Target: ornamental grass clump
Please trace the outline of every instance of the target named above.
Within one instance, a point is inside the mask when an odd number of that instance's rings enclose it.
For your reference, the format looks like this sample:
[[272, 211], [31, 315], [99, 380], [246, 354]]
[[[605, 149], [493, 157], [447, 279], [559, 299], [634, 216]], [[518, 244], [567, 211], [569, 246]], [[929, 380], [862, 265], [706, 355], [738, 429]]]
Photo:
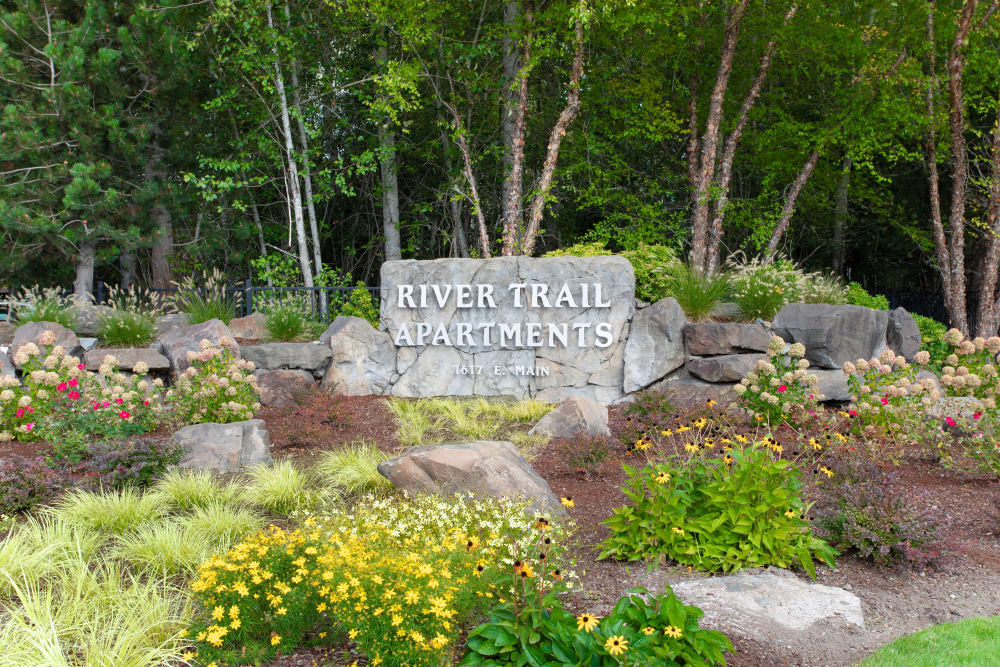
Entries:
[[23, 288], [11, 296], [11, 321], [16, 327], [31, 322], [53, 322], [71, 330], [76, 327], [76, 316], [73, 309], [73, 300], [68, 296], [64, 296], [61, 290], [57, 288], [43, 288], [36, 285], [31, 287]]
[[209, 470], [181, 470], [175, 469], [167, 472], [159, 478], [151, 490], [151, 494], [157, 497], [159, 501], [170, 505], [175, 509], [182, 511], [189, 511], [218, 504], [231, 505], [235, 503], [239, 494], [239, 486], [233, 483], [225, 485], [220, 484]]
[[154, 497], [130, 487], [117, 491], [107, 491], [93, 492], [78, 490], [68, 492], [53, 507], [46, 510], [53, 517], [81, 530], [88, 530], [107, 535], [122, 535], [137, 528], [144, 523], [158, 520], [166, 514], [167, 508]]
[[319, 476], [313, 470], [296, 467], [291, 461], [284, 460], [271, 465], [258, 464], [248, 469], [247, 478], [242, 487], [240, 498], [243, 502], [263, 509], [280, 516], [289, 516], [297, 512], [313, 510], [333, 496], [332, 490], [321, 485]]
[[726, 267], [729, 274], [732, 287], [732, 297], [738, 308], [743, 320], [748, 321], [759, 319], [770, 321], [788, 303], [802, 301], [807, 288], [808, 278], [792, 261], [780, 257], [769, 263], [759, 258], [747, 260], [740, 255], [735, 255], [727, 261]]
[[179, 375], [176, 385], [166, 392], [166, 398], [173, 403], [175, 420], [182, 424], [217, 423], [229, 423], [251, 419], [260, 408], [257, 380], [252, 373], [255, 367], [252, 362], [238, 358], [233, 349], [235, 342], [224, 336], [216, 346], [204, 338], [200, 343], [200, 351], [188, 351], [187, 360], [192, 365]]
[[329, 486], [343, 493], [357, 495], [369, 493], [390, 493], [394, 487], [392, 483], [377, 471], [378, 464], [389, 459], [391, 455], [381, 452], [373, 441], [361, 441], [345, 446], [344, 448], [323, 453], [315, 467], [317, 474], [323, 478]]
[[236, 317], [237, 310], [242, 300], [242, 292], [230, 293], [226, 286], [225, 277], [219, 269], [214, 269], [211, 273], [207, 272], [186, 277], [180, 283], [176, 283], [177, 291], [164, 300], [168, 312], [186, 313], [189, 325], [199, 324], [216, 318], [227, 324]]
[[789, 345], [779, 336], [772, 336], [766, 352], [768, 359], [758, 361], [753, 371], [747, 374], [733, 389], [737, 397], [737, 405], [755, 422], [767, 424], [788, 423], [794, 425], [801, 424], [816, 413], [818, 402], [824, 398], [819, 392], [817, 376], [808, 373], [809, 362], [805, 357], [806, 349], [800, 342]]
[[127, 290], [111, 288], [109, 300], [110, 312], [99, 317], [98, 335], [104, 345], [111, 347], [144, 347], [157, 338], [156, 318], [159, 313], [158, 307], [160, 300], [158, 296], [136, 287], [131, 287]]

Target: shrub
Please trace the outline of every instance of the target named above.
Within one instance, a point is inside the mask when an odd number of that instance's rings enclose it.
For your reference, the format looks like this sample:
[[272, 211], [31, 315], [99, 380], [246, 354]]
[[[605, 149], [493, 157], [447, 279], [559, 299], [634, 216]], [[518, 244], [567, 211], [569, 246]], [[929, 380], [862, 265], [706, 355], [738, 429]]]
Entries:
[[156, 304], [160, 301], [159, 297], [136, 288], [130, 288], [126, 292], [112, 287], [110, 295], [110, 313], [100, 316], [98, 334], [104, 344], [113, 347], [144, 347], [157, 338], [156, 319]]
[[147, 522], [159, 519], [166, 513], [166, 508], [154, 496], [146, 495], [132, 487], [127, 487], [119, 491], [109, 491], [91, 492], [80, 490], [74, 490], [63, 496], [49, 512], [58, 520], [64, 521], [72, 527], [112, 535], [121, 535]]
[[821, 496], [815, 507], [816, 530], [838, 549], [851, 551], [880, 565], [909, 565], [921, 567], [939, 562], [943, 554], [937, 539], [938, 524], [932, 513], [918, 507], [919, 498], [908, 492], [904, 495], [895, 489], [895, 473], [887, 472], [872, 463], [860, 460], [831, 462], [835, 477], [821, 487]]
[[305, 297], [300, 294], [287, 294], [278, 297], [265, 300], [261, 305], [261, 310], [264, 314], [269, 336], [272, 340], [283, 341], [293, 341], [302, 339], [305, 333], [310, 332], [307, 322], [311, 315], [311, 309]]
[[727, 637], [718, 631], [699, 629], [699, 620], [703, 613], [699, 608], [683, 604], [667, 586], [667, 591], [656, 597], [643, 588], [630, 589], [617, 603], [609, 615], [601, 619], [585, 613], [575, 617], [566, 609], [556, 595], [547, 595], [538, 606], [530, 605], [519, 611], [512, 603], [501, 604], [490, 612], [489, 621], [470, 631], [466, 645], [468, 651], [459, 665], [470, 666], [509, 664], [549, 664], [552, 657], [558, 657], [558, 664], [567, 664], [609, 667], [625, 664], [636, 665], [725, 665], [724, 653], [734, 648]]
[[16, 327], [29, 322], [53, 322], [59, 324], [68, 329], [73, 330], [76, 325], [76, 317], [73, 307], [73, 302], [71, 298], [63, 295], [59, 288], [43, 288], [36, 286], [22, 289], [12, 295], [11, 320]]
[[239, 494], [239, 489], [234, 483], [222, 487], [208, 470], [180, 470], [174, 469], [159, 478], [150, 493], [157, 497], [159, 502], [168, 503], [178, 510], [187, 511], [219, 504], [227, 505], [235, 503]]
[[889, 310], [889, 305], [887, 298], [883, 295], [875, 295], [871, 294], [860, 284], [856, 282], [849, 282], [847, 289], [847, 304], [862, 306], [876, 310]]
[[188, 360], [192, 365], [179, 375], [176, 386], [166, 392], [166, 397], [173, 402], [175, 419], [183, 424], [214, 423], [228, 423], [250, 419], [260, 407], [258, 400], [259, 393], [256, 377], [252, 374], [254, 362], [238, 359], [232, 349], [234, 342], [224, 337], [219, 346], [212, 345], [208, 340], [201, 340], [201, 352], [188, 351]]
[[393, 489], [392, 483], [377, 471], [378, 464], [390, 458], [390, 455], [381, 452], [374, 442], [361, 441], [337, 450], [324, 452], [315, 467], [317, 474], [321, 476], [328, 485], [341, 492], [352, 494], [387, 492]]
[[581, 242], [563, 248], [555, 249], [546, 253], [544, 257], [554, 257], [571, 256], [582, 257], [605, 256], [615, 254], [607, 249], [604, 241], [594, 241], [592, 242]]
[[756, 444], [743, 449], [733, 448], [723, 457], [697, 456], [682, 464], [673, 458], [637, 469], [624, 465], [629, 480], [622, 489], [632, 504], [615, 509], [613, 516], [603, 522], [610, 528], [611, 536], [602, 543], [601, 557], [631, 560], [665, 558], [702, 570], [724, 571], [769, 565], [784, 567], [799, 564], [814, 578], [814, 558], [832, 565], [835, 551], [823, 541], [812, 536], [805, 515], [807, 508], [799, 494], [803, 484], [792, 462], [778, 458]]
[[754, 369], [743, 378], [733, 389], [737, 396], [737, 404], [750, 417], [759, 422], [770, 424], [790, 423], [797, 424], [805, 420], [810, 412], [814, 413], [817, 403], [824, 397], [819, 393], [817, 376], [808, 374], [809, 361], [804, 358], [806, 350], [801, 343], [792, 344], [785, 353], [786, 342], [778, 336], [772, 336], [767, 351], [768, 360], [759, 360]]
[[29, 509], [46, 498], [58, 481], [56, 473], [41, 459], [33, 459], [18, 455], [10, 455], [0, 459], [0, 514], [10, 514]]
[[671, 291], [672, 278], [676, 270], [681, 270], [682, 262], [678, 260], [672, 248], [661, 245], [640, 244], [636, 249], [623, 251], [621, 255], [630, 261], [633, 267], [636, 283], [636, 297], [644, 301], [653, 303], [665, 297], [674, 295]]
[[330, 495], [328, 490], [320, 487], [318, 476], [311, 470], [303, 470], [286, 460], [270, 465], [255, 465], [247, 471], [247, 481], [243, 487], [241, 497], [246, 502], [282, 516], [288, 516], [296, 512], [314, 509]]
[[685, 264], [678, 262], [670, 270], [669, 274], [665, 279], [665, 286], [669, 296], [675, 298], [689, 320], [696, 321], [704, 321], [725, 313], [723, 302], [729, 295], [730, 285], [728, 276], [722, 273], [710, 276], [692, 268]]
[[112, 488], [118, 489], [131, 486], [141, 489], [148, 486], [171, 466], [179, 463], [183, 453], [183, 448], [173, 442], [152, 438], [138, 438], [125, 441], [97, 442], [87, 448], [92, 460], [91, 464], [98, 473], [103, 483]]
[[235, 317], [242, 295], [238, 292], [231, 296], [228, 292], [224, 276], [217, 268], [210, 273], [204, 272], [202, 274], [189, 276], [177, 284], [177, 292], [166, 299], [165, 303], [170, 310], [187, 314], [189, 324], [199, 324], [216, 318], [227, 324]]
[[910, 313], [918, 327], [921, 337], [921, 349], [926, 350], [929, 356], [928, 366], [937, 373], [945, 363], [945, 359], [950, 352], [950, 347], [945, 338], [947, 326], [931, 318]]
[[731, 276], [734, 300], [744, 320], [751, 321], [759, 318], [768, 321], [772, 320], [785, 304], [801, 301], [806, 290], [807, 276], [789, 260], [780, 258], [768, 263], [756, 258], [749, 261], [734, 257], [726, 263]]
[[998, 373], [996, 357], [1000, 350], [1000, 337], [994, 335], [985, 340], [980, 337], [968, 341], [958, 329], [951, 329], [946, 332], [945, 339], [952, 348], [952, 353], [945, 358], [946, 365], [942, 368], [940, 380], [946, 394], [950, 396], [960, 396], [977, 399], [985, 409], [992, 412], [996, 407], [996, 400], [1000, 386], [1000, 373]]
[[350, 295], [340, 308], [339, 314], [347, 316], [355, 316], [366, 320], [376, 329], [379, 325], [379, 309], [374, 305], [371, 292], [365, 286], [363, 282], [359, 281], [355, 289], [351, 291]]
[[[893, 351], [887, 349], [876, 359], [867, 360], [858, 359], [856, 363], [847, 362], [842, 366], [854, 401], [848, 414], [854, 417], [851, 423], [859, 435], [862, 428], [872, 426], [883, 433], [896, 435], [909, 425], [920, 427], [925, 421], [922, 408], [936, 403], [940, 396], [935, 380], [929, 378], [917, 379], [918, 366], [909, 364], [902, 355], [897, 356]], [[928, 357], [926, 352], [917, 353], [918, 361], [926, 361]]]

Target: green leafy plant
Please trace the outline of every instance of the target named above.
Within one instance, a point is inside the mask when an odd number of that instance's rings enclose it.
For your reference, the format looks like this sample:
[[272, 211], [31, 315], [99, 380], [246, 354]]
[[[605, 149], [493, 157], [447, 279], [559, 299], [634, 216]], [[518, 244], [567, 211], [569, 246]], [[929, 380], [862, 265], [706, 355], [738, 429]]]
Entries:
[[133, 438], [125, 441], [97, 442], [88, 447], [91, 463], [103, 482], [112, 488], [123, 488], [129, 486], [144, 488], [148, 486], [171, 466], [179, 463], [184, 449], [175, 443], [154, 438]]
[[785, 351], [786, 343], [780, 336], [772, 336], [767, 351], [768, 359], [758, 361], [753, 371], [747, 374], [733, 389], [737, 397], [736, 402], [747, 416], [759, 423], [776, 424], [786, 422], [794, 425], [801, 423], [814, 413], [818, 402], [823, 398], [819, 393], [817, 377], [808, 373], [809, 362], [804, 357], [806, 350], [802, 343], [794, 343]]
[[53, 322], [71, 330], [76, 327], [76, 316], [73, 309], [73, 302], [71, 298], [63, 295], [61, 290], [57, 288], [43, 288], [36, 285], [31, 287], [24, 288], [14, 293], [11, 297], [11, 321], [16, 326], [20, 326], [29, 322]]
[[305, 296], [293, 293], [263, 300], [260, 307], [265, 317], [265, 321], [269, 336], [272, 340], [281, 341], [294, 341], [303, 339], [305, 333], [312, 333], [308, 323], [311, 314], [311, 309]]
[[735, 256], [727, 261], [727, 268], [730, 273], [733, 290], [733, 297], [743, 320], [748, 321], [759, 319], [771, 321], [786, 303], [802, 302], [808, 280], [805, 273], [789, 260], [781, 258], [766, 262], [757, 258], [747, 261]]
[[840, 278], [836, 275], [815, 273], [806, 276], [802, 297], [804, 303], [843, 305], [848, 303], [847, 290]]
[[372, 326], [377, 328], [379, 325], [379, 311], [373, 301], [371, 292], [366, 287], [363, 282], [359, 281], [339, 310], [339, 314], [347, 316], [355, 316], [367, 320]]
[[675, 296], [671, 291], [672, 282], [675, 271], [680, 270], [683, 264], [677, 257], [673, 249], [663, 245], [639, 244], [636, 248], [624, 251], [620, 254], [631, 262], [636, 282], [636, 298], [652, 303], [668, 296]]
[[126, 291], [112, 288], [109, 301], [111, 311], [99, 317], [98, 334], [104, 345], [112, 347], [144, 347], [157, 337], [156, 320], [160, 298], [134, 287]]
[[854, 282], [849, 282], [847, 289], [847, 304], [862, 306], [876, 310], [888, 310], [889, 306], [888, 299], [882, 294], [874, 295], [868, 292], [860, 283]]
[[183, 424], [214, 423], [228, 423], [250, 419], [260, 407], [256, 376], [252, 374], [254, 363], [236, 357], [233, 351], [234, 341], [224, 337], [218, 346], [213, 345], [207, 340], [201, 340], [201, 352], [189, 352], [190, 367], [180, 374], [175, 385], [166, 392], [166, 398], [174, 404], [174, 419]]
[[928, 367], [936, 372], [940, 372], [951, 349], [945, 338], [947, 326], [931, 318], [910, 313], [918, 327], [921, 337], [921, 348], [929, 353]]
[[683, 605], [668, 587], [662, 595], [654, 596], [642, 588], [631, 588], [617, 603], [609, 615], [601, 620], [587, 613], [576, 616], [570, 613], [554, 592], [544, 596], [538, 605], [527, 605], [520, 610], [512, 603], [501, 604], [491, 611], [487, 622], [470, 631], [466, 644], [466, 654], [459, 664], [464, 666], [545, 664], [603, 666], [631, 665], [696, 666], [725, 665], [725, 652], [734, 648], [723, 633], [699, 628], [699, 619], [704, 613], [695, 606]]
[[730, 292], [730, 284], [728, 276], [721, 273], [710, 276], [692, 268], [685, 264], [679, 262], [672, 266], [668, 274], [664, 279], [664, 285], [668, 294], [676, 300], [690, 321], [705, 321], [727, 313], [723, 304]]
[[216, 268], [210, 273], [205, 272], [187, 277], [177, 284], [177, 291], [164, 301], [170, 310], [187, 314], [190, 325], [199, 324], [214, 319], [220, 320], [227, 324], [235, 317], [243, 295], [239, 293], [229, 295], [224, 275]]
[[794, 464], [756, 444], [743, 448], [733, 448], [723, 457], [696, 456], [685, 462], [672, 458], [637, 469], [624, 465], [628, 480], [622, 490], [632, 503], [614, 510], [614, 515], [604, 522], [612, 535], [602, 543], [601, 557], [631, 560], [664, 558], [702, 570], [724, 571], [769, 565], [784, 567], [799, 563], [810, 576], [815, 577], [814, 558], [832, 565], [836, 552], [826, 543], [812, 535], [805, 517], [808, 508], [801, 497], [802, 481]]

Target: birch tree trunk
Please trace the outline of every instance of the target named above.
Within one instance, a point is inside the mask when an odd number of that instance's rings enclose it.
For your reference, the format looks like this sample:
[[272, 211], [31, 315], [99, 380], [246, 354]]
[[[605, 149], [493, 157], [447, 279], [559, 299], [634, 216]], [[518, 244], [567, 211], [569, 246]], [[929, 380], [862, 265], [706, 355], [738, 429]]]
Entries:
[[[504, 53], [502, 62], [503, 82], [502, 100], [504, 104], [502, 128], [503, 134], [504, 194], [501, 198], [501, 219], [503, 223], [503, 254], [509, 254], [506, 249], [514, 245], [522, 223], [520, 196], [523, 172], [524, 116], [527, 94], [527, 79], [520, 75], [523, 63], [517, 37], [516, 29], [520, 16], [519, 0], [505, 0], [503, 7], [503, 47]], [[511, 189], [517, 188], [517, 201], [513, 201]]]
[[[385, 239], [385, 260], [401, 260], [401, 239], [399, 225], [399, 213], [398, 181], [394, 130], [388, 127], [386, 119], [378, 123], [377, 131], [380, 148], [380, 172], [382, 184], [383, 216], [383, 232]], [[380, 44], [376, 51], [376, 61], [381, 65], [388, 60], [386, 44]]]
[[732, 68], [741, 21], [750, 0], [738, 0], [731, 8], [725, 31], [717, 74], [711, 97], [705, 131], [701, 138], [701, 152], [692, 219], [692, 236], [689, 262], [698, 271], [705, 271], [706, 261], [710, 199], [710, 188], [714, 179], [719, 130], [722, 118], [723, 105]]
[[832, 263], [834, 273], [841, 276], [844, 270], [845, 250], [845, 228], [848, 215], [850, 178], [852, 163], [851, 157], [845, 154], [842, 164], [840, 182], [839, 180], [836, 196], [834, 218]]
[[463, 218], [461, 201], [450, 194], [453, 189], [457, 189], [458, 185], [453, 175], [453, 164], [449, 148], [450, 142], [448, 135], [444, 128], [444, 120], [439, 115], [439, 125], [441, 125], [441, 142], [445, 169], [449, 176], [448, 193], [445, 204], [448, 216], [452, 225], [452, 248], [454, 257], [469, 258], [469, 250]]
[[792, 185], [786, 198], [782, 213], [766, 247], [765, 262], [772, 262], [777, 253], [777, 249], [781, 238], [787, 228], [794, 213], [797, 198], [812, 174], [818, 161], [819, 154], [818, 150], [813, 150]]
[[86, 303], [90, 301], [92, 296], [96, 251], [96, 240], [88, 235], [82, 239], [79, 245], [79, 252], [76, 267], [76, 275], [74, 283], [74, 299]]
[[[286, 171], [286, 180], [297, 241], [298, 256], [305, 286], [310, 288], [314, 286], [313, 276], [307, 242], [301, 192], [288, 104], [283, 75], [281, 70], [278, 51], [276, 46], [273, 50], [274, 61], [275, 85], [280, 104], [282, 126], [287, 164]], [[272, 11], [268, 2], [266, 8], [269, 29], [274, 30]]]
[[976, 320], [976, 335], [986, 337], [996, 335], [1000, 324], [1000, 296], [996, 295], [1000, 260], [1000, 107], [993, 130], [991, 150], [991, 178], [988, 199], [986, 222], [988, 232], [987, 241], [987, 250], [982, 259], [982, 282]]

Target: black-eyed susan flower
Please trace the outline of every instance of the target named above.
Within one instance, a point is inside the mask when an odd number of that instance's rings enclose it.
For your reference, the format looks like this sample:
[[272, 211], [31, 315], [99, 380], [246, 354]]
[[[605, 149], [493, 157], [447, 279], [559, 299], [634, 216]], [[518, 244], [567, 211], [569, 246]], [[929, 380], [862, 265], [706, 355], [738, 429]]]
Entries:
[[650, 636], [656, 633], [656, 629], [649, 626], [647, 626], [642, 629], [642, 631], [645, 635]]
[[619, 635], [615, 635], [608, 638], [604, 645], [605, 650], [612, 656], [617, 657], [626, 651], [628, 647], [628, 641], [623, 637]]
[[682, 637], [683, 633], [682, 629], [676, 626], [671, 626], [664, 627], [663, 631], [665, 635], [674, 639], [678, 639]]
[[599, 619], [592, 615], [584, 613], [577, 617], [577, 623], [578, 631], [591, 632], [599, 623]]
[[572, 497], [567, 496], [559, 498], [562, 505], [568, 508], [574, 508], [575, 504]]
[[665, 472], [660, 472], [655, 475], [654, 481], [661, 484], [665, 484], [669, 482], [670, 478], [669, 473]]
[[789, 509], [784, 514], [786, 517], [790, 519], [795, 518], [796, 514], [795, 510]]

